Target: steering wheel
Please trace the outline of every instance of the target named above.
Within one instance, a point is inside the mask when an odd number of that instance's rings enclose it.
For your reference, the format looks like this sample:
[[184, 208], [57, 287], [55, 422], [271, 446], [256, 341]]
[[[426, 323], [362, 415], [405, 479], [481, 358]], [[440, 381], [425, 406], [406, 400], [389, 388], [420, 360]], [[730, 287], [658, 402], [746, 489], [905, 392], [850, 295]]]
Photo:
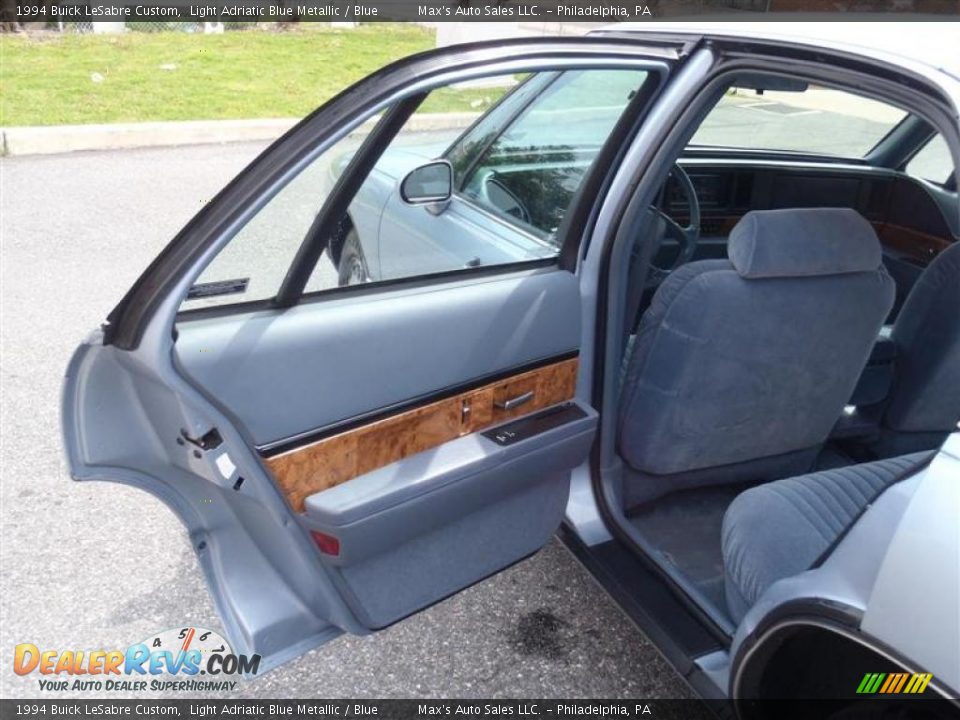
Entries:
[[670, 273], [693, 258], [700, 237], [700, 207], [694, 186], [687, 172], [678, 164], [674, 164], [668, 176], [667, 184], [672, 179], [676, 181], [687, 202], [688, 210], [688, 226], [682, 226], [659, 207], [653, 205], [653, 209], [665, 222], [665, 228], [659, 244], [668, 238], [677, 242], [679, 250], [670, 267], [660, 267], [651, 262], [647, 282], [654, 285], [661, 283]]
[[501, 182], [495, 170], [487, 170], [481, 176], [479, 186], [481, 201], [490, 206], [527, 224], [531, 224], [531, 214], [521, 199]]

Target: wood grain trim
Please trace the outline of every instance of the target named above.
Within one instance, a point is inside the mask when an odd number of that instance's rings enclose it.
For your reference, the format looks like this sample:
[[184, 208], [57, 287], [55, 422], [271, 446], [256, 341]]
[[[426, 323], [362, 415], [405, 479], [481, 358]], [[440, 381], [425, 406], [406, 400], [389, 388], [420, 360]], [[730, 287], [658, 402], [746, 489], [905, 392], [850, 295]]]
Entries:
[[[575, 394], [578, 360], [573, 358], [544, 366], [438, 401], [391, 416], [302, 446], [263, 460], [295, 512], [303, 512], [306, 496], [333, 487], [363, 474], [470, 433], [477, 432], [493, 425], [571, 399]], [[495, 405], [528, 392], [533, 392], [532, 400], [508, 411]]]
[[910, 257], [925, 265], [951, 244], [950, 240], [891, 223], [874, 222], [873, 225], [882, 244], [887, 247]]

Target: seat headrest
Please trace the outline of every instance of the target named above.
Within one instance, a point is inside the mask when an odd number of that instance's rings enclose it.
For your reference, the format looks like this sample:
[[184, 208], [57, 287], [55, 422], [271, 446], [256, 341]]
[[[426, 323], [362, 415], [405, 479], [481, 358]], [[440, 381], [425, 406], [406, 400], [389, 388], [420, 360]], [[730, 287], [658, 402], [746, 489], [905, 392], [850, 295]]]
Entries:
[[731, 231], [728, 242], [728, 256], [739, 275], [745, 278], [800, 277], [852, 273], [878, 270], [882, 261], [881, 246], [872, 225], [855, 210], [844, 208], [804, 208], [757, 211], [748, 212]]

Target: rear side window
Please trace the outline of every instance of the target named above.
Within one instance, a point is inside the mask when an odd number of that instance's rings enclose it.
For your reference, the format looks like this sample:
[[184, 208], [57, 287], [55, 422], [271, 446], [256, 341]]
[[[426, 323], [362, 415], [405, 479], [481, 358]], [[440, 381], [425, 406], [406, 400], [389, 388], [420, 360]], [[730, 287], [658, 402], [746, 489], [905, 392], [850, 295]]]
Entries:
[[947, 182], [954, 170], [952, 158], [946, 142], [942, 135], [938, 134], [927, 143], [910, 161], [906, 167], [906, 171], [909, 175], [943, 185]]
[[705, 119], [690, 143], [691, 147], [700, 146], [790, 152], [846, 158], [863, 158], [907, 115], [904, 111], [887, 104], [840, 90], [810, 85], [800, 90], [757, 90], [734, 86], [730, 88]]
[[[419, 106], [364, 178], [345, 215], [319, 229], [326, 247], [306, 286], [305, 292], [322, 292], [344, 286], [548, 260], [557, 256], [556, 231], [583, 179], [631, 99], [648, 76], [643, 70], [584, 69], [522, 75], [506, 75], [435, 89]], [[364, 142], [376, 130], [379, 119], [374, 117], [310, 163], [255, 214], [202, 273], [182, 305], [181, 310], [272, 299], [278, 293], [304, 240], [316, 230], [313, 223]], [[441, 201], [400, 193], [404, 180], [412, 171], [439, 160], [450, 164], [447, 200]]]

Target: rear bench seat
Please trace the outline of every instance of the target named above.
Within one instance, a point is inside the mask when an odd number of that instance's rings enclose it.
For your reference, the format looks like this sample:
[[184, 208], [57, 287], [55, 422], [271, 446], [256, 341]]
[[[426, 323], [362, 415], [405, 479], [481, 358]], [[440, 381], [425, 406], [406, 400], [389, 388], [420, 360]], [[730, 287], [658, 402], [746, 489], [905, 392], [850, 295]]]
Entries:
[[731, 618], [739, 622], [767, 588], [776, 581], [808, 570], [859, 517], [870, 502], [889, 486], [911, 473], [912, 469], [933, 455], [930, 451], [912, 454], [779, 480], [749, 489], [738, 496], [726, 511], [722, 526], [722, 547], [726, 599]]

